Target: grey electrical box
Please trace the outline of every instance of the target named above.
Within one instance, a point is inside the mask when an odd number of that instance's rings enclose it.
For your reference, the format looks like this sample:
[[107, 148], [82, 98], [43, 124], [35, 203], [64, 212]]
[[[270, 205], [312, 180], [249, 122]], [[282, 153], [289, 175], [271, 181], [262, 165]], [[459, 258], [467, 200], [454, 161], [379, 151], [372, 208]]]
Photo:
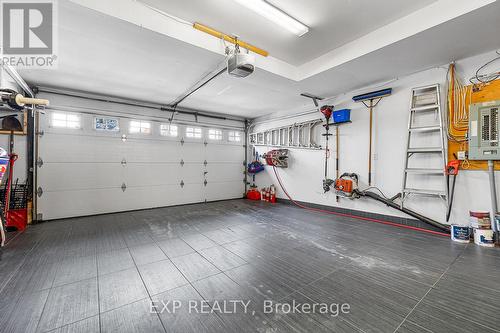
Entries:
[[469, 160], [500, 160], [499, 132], [500, 126], [500, 119], [499, 115], [500, 105], [500, 100], [474, 104], [470, 104], [469, 123]]

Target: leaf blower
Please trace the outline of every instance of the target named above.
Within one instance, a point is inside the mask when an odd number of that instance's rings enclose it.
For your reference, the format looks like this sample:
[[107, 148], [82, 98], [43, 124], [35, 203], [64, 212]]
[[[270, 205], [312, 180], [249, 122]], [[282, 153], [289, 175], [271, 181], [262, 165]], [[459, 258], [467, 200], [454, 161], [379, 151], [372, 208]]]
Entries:
[[326, 133], [321, 135], [326, 137], [325, 152], [325, 164], [323, 185], [323, 189], [325, 193], [329, 191], [331, 186], [334, 182], [333, 180], [328, 178], [328, 160], [330, 156], [329, 145], [329, 137], [333, 135], [330, 132], [330, 120], [332, 116], [333, 112], [334, 106], [330, 105], [325, 105], [320, 108], [320, 112], [324, 115], [326, 122], [325, 126]]

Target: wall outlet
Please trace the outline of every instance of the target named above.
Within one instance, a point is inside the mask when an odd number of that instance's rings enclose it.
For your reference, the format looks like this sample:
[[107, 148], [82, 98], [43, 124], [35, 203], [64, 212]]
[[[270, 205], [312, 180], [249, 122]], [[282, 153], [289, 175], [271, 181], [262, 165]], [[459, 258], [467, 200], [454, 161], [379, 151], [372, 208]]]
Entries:
[[460, 160], [465, 160], [467, 157], [467, 152], [465, 151], [458, 151], [457, 154], [457, 159]]

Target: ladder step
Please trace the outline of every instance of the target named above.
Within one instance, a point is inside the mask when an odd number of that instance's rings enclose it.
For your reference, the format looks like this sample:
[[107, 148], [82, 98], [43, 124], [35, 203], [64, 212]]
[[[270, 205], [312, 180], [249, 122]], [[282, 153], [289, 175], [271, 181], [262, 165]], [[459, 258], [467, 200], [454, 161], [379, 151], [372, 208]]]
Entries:
[[433, 84], [431, 85], [423, 86], [415, 88], [412, 89], [413, 92], [420, 91], [426, 91], [434, 89], [436, 93], [436, 95], [439, 91], [439, 84]]
[[405, 169], [406, 174], [407, 173], [421, 174], [438, 175], [442, 175], [444, 174], [444, 170], [440, 169], [435, 169], [417, 168], [409, 168]]
[[436, 131], [440, 131], [441, 127], [439, 126], [426, 126], [422, 127], [417, 127], [409, 128], [409, 131], [414, 132], [425, 132]]
[[428, 111], [438, 109], [440, 106], [436, 104], [431, 104], [433, 105], [428, 105], [417, 107], [415, 107], [411, 108], [411, 111]]
[[409, 153], [442, 153], [443, 151], [444, 150], [440, 147], [421, 147], [417, 148], [410, 148], [406, 151]]
[[419, 194], [423, 195], [440, 196], [445, 196], [447, 192], [439, 190], [421, 189], [410, 188], [406, 188], [403, 192], [406, 193]]

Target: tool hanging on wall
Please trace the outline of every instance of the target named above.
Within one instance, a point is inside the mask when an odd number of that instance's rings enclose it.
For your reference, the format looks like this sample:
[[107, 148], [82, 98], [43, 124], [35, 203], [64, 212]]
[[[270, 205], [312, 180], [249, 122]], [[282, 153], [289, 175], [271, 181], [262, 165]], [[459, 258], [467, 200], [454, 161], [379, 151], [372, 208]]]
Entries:
[[264, 170], [264, 166], [259, 160], [258, 154], [256, 151], [255, 155], [255, 159], [252, 162], [248, 164], [247, 168], [247, 172], [252, 175], [252, 179], [253, 183], [251, 186], [252, 188], [256, 188], [257, 187], [255, 184], [255, 175], [260, 172]]
[[5, 220], [5, 228], [9, 231], [15, 230], [16, 231], [25, 231], [27, 224], [27, 188], [24, 184], [20, 185], [17, 181], [13, 183], [13, 173], [15, 162], [18, 158], [18, 154], [12, 153], [9, 154], [8, 175], [7, 181], [5, 187], [5, 193], [3, 205], [3, 216]]
[[372, 182], [372, 142], [373, 114], [373, 110], [383, 98], [389, 96], [392, 92], [392, 88], [387, 88], [389, 89], [385, 89], [372, 92], [355, 96], [351, 99], [356, 102], [362, 102], [369, 110], [369, 115], [370, 119], [369, 124], [369, 151], [368, 174], [368, 185], [371, 186]]
[[329, 137], [333, 135], [330, 132], [330, 121], [333, 112], [334, 106], [325, 105], [320, 108], [320, 112], [324, 115], [326, 122], [324, 125], [326, 133], [322, 134], [325, 138], [326, 143], [325, 144], [325, 157], [324, 172], [323, 189], [325, 193], [329, 191], [332, 184], [333, 184], [333, 180], [328, 178], [328, 161], [330, 157], [329, 142]]
[[[7, 170], [10, 159], [6, 151], [1, 146], [0, 149], [0, 183]], [[4, 219], [3, 214], [0, 214], [0, 247], [3, 247], [5, 243], [6, 237], [4, 229]]]
[[[340, 142], [339, 135], [339, 126], [336, 126], [336, 157], [335, 155], [336, 163], [336, 178], [339, 178], [340, 173], [339, 166], [339, 156], [340, 152], [339, 151], [339, 140]], [[340, 196], [337, 195], [336, 198], [336, 202], [339, 202]]]
[[[325, 193], [329, 191], [332, 184], [333, 184], [333, 180], [328, 178], [328, 159], [330, 158], [329, 141], [329, 137], [333, 135], [329, 131], [331, 125], [330, 121], [333, 112], [334, 106], [325, 105], [320, 108], [318, 101], [324, 100], [323, 98], [307, 93], [302, 93], [301, 96], [306, 97], [312, 99], [315, 106], [321, 112], [325, 118], [326, 122], [323, 126], [325, 127], [326, 133], [321, 135], [326, 137], [325, 152], [325, 163], [324, 170], [323, 189]], [[337, 174], [338, 172], [338, 140], [338, 126], [337, 129], [337, 147], [336, 162]], [[338, 202], [338, 196], [337, 199]]]
[[267, 165], [273, 166], [276, 167], [287, 168], [288, 166], [289, 149], [277, 149], [276, 150], [272, 150], [268, 152], [261, 156], [266, 160]]
[[3, 104], [7, 104], [11, 108], [15, 110], [23, 110], [26, 105], [48, 106], [50, 102], [46, 99], [30, 98], [25, 97], [13, 90], [9, 89], [0, 89], [0, 99]]
[[21, 123], [17, 117], [17, 115], [14, 115], [10, 114], [12, 115], [1, 116], [0, 119], [2, 119], [1, 126], [0, 130], [17, 131], [23, 131], [23, 127]]
[[[456, 179], [457, 176], [459, 171], [460, 161], [458, 160], [454, 160], [449, 162], [446, 168], [447, 182], [447, 190], [449, 201], [448, 199], [448, 204], [446, 216], [446, 220], [448, 223], [450, 216], [453, 202], [454, 194]], [[449, 182], [450, 176], [453, 176], [453, 182], [452, 180], [451, 190]]]

